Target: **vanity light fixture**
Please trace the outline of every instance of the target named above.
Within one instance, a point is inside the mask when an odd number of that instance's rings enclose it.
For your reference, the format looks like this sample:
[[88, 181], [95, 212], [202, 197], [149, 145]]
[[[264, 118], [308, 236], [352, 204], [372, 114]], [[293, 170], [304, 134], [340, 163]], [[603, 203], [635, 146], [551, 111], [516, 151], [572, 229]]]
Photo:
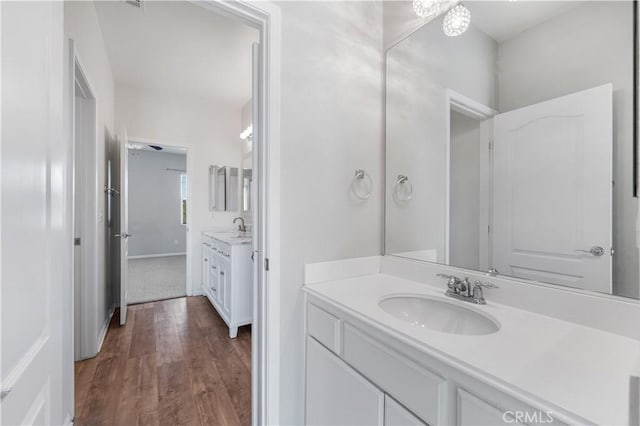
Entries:
[[461, 2], [448, 11], [445, 16], [443, 22], [443, 30], [446, 35], [451, 37], [460, 35], [468, 29], [471, 18], [471, 14], [468, 8], [466, 8]]
[[441, 10], [442, 0], [413, 0], [413, 9], [417, 16], [424, 18], [437, 16]]
[[253, 132], [252, 125], [249, 125], [245, 130], [241, 132], [240, 137], [243, 140], [250, 140], [252, 137]]

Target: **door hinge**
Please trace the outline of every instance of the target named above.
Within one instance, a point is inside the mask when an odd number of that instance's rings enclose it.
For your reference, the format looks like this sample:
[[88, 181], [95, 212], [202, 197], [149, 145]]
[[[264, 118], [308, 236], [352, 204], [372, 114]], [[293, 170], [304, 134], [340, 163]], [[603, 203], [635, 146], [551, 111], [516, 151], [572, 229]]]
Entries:
[[80, 246], [81, 244], [81, 238], [77, 237], [79, 238], [74, 238], [74, 246]]
[[493, 141], [489, 141], [488, 145], [488, 149], [491, 150], [493, 149]]
[[265, 257], [264, 264], [265, 271], [269, 271], [269, 260], [270, 259], [266, 258]]

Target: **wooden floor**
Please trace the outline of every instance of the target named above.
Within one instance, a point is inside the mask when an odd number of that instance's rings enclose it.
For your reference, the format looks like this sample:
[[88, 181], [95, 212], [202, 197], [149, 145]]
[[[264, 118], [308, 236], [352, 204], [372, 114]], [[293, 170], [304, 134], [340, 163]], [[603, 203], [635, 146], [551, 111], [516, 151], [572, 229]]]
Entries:
[[111, 324], [101, 351], [96, 358], [76, 363], [75, 372], [76, 412], [75, 425], [249, 425], [251, 421], [251, 327], [241, 327], [237, 339], [228, 339], [228, 328], [204, 297], [189, 297], [129, 306], [126, 326], [119, 327], [116, 314]]

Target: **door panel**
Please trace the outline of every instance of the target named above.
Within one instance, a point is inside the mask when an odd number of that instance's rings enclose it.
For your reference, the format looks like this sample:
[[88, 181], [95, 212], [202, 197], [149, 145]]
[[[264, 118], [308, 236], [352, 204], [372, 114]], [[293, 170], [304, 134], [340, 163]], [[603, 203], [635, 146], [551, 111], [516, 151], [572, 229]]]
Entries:
[[120, 231], [119, 235], [120, 239], [120, 324], [124, 325], [126, 321], [127, 313], [128, 281], [128, 240], [129, 236], [128, 231], [128, 141], [127, 132], [125, 128], [122, 138], [120, 150]]
[[62, 135], [63, 97], [63, 8], [60, 2], [1, 2], [0, 6], [2, 50], [1, 55], [2, 116], [0, 166], [1, 221], [0, 352], [0, 381], [2, 393], [0, 397], [0, 425], [31, 424], [61, 424], [70, 413], [71, 407], [65, 407], [64, 391], [70, 392], [70, 386], [66, 387], [62, 373], [72, 361], [71, 330], [69, 326], [68, 347], [63, 348], [63, 324], [70, 325], [70, 321], [63, 319], [63, 303], [70, 309], [73, 249], [70, 196], [65, 188], [71, 187], [71, 177], [66, 172], [71, 156], [71, 143]]
[[[605, 85], [501, 114], [495, 116], [494, 171], [493, 265], [501, 274], [602, 292], [611, 292], [612, 202], [612, 85]], [[594, 255], [588, 252], [594, 246], [602, 247], [605, 251], [603, 255]]]

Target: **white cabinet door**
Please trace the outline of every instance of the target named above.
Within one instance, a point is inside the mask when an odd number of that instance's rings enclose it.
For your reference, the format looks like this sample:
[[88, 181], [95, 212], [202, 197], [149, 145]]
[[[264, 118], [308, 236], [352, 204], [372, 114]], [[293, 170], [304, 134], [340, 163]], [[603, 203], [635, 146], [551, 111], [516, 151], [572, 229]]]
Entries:
[[213, 296], [216, 301], [219, 301], [219, 264], [216, 259], [213, 253], [210, 251], [210, 259], [211, 257], [209, 276], [209, 287]]
[[209, 283], [209, 277], [210, 263], [208, 247], [206, 243], [201, 244], [202, 255], [201, 253], [202, 263], [202, 280], [201, 284], [204, 290], [208, 289]]
[[306, 421], [306, 425], [321, 425], [325, 426], [336, 425], [381, 425], [383, 420], [383, 414], [384, 394], [367, 380], [332, 353], [311, 337], [307, 337]]
[[385, 394], [384, 426], [425, 426], [426, 424], [419, 419], [413, 414], [393, 399]]

